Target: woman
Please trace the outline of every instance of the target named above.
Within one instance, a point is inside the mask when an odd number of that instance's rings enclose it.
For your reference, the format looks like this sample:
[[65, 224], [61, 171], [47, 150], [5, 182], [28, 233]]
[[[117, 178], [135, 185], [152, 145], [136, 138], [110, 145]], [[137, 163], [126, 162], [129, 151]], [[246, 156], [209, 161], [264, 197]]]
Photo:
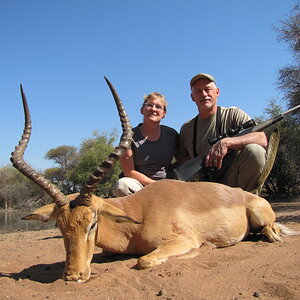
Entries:
[[164, 96], [157, 92], [153, 92], [144, 98], [143, 104], [140, 110], [143, 117], [143, 122], [133, 129], [133, 141], [130, 147], [120, 159], [120, 163], [123, 171], [122, 178], [118, 180], [115, 192], [118, 197], [129, 195], [141, 189], [145, 186], [161, 179], [168, 178], [171, 173], [171, 162], [173, 158], [177, 156], [177, 151], [179, 135], [176, 130], [168, 126], [160, 125], [161, 120], [166, 116], [166, 111], [167, 103]]

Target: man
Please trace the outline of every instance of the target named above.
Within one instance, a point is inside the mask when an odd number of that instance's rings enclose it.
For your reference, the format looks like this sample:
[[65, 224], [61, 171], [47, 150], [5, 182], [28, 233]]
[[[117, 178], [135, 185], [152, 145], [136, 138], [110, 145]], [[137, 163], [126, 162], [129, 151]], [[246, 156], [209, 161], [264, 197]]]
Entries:
[[199, 114], [193, 119], [187, 122], [182, 126], [180, 131], [179, 154], [179, 164], [196, 156], [205, 156], [205, 167], [216, 169], [216, 172], [210, 172], [210, 180], [223, 183], [235, 187], [240, 187], [247, 191], [253, 191], [256, 187], [258, 179], [264, 168], [266, 160], [266, 154], [267, 138], [264, 132], [255, 132], [237, 137], [227, 137], [219, 141], [212, 146], [207, 142], [211, 139], [221, 134], [227, 133], [230, 129], [234, 129], [239, 127], [250, 119], [248, 115], [240, 109], [236, 107], [232, 107], [226, 108], [217, 106], [217, 100], [220, 94], [220, 91], [216, 84], [214, 77], [208, 74], [201, 73], [193, 77], [190, 82], [191, 92], [191, 97], [198, 109]]

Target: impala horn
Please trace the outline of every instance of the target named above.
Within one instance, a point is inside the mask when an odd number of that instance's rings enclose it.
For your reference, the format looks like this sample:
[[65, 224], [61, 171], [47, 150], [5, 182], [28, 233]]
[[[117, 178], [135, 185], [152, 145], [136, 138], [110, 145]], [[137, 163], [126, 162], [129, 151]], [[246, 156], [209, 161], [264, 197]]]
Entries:
[[116, 104], [118, 111], [123, 131], [122, 137], [118, 146], [110, 154], [106, 160], [102, 162], [100, 166], [98, 166], [85, 185], [82, 189], [78, 197], [74, 201], [73, 205], [84, 205], [89, 206], [91, 197], [96, 190], [99, 183], [103, 181], [107, 173], [113, 166], [119, 158], [128, 148], [132, 140], [132, 134], [133, 136], [132, 128], [122, 103], [115, 89], [108, 79], [104, 77], [110, 89]]
[[10, 159], [14, 167], [20, 171], [24, 175], [30, 179], [38, 185], [53, 199], [57, 206], [61, 206], [67, 203], [67, 198], [56, 186], [39, 174], [29, 165], [24, 161], [23, 157], [29, 141], [31, 133], [32, 126], [31, 125], [31, 119], [27, 101], [21, 84], [20, 86], [23, 104], [24, 113], [25, 117], [25, 124], [22, 136], [18, 146], [16, 146], [14, 152], [12, 152]]

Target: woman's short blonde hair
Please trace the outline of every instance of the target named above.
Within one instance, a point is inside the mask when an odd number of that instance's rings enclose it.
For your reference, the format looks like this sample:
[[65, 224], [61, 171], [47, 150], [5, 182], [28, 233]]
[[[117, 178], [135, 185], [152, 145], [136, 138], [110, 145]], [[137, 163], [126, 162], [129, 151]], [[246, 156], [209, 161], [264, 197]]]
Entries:
[[152, 102], [157, 99], [159, 99], [164, 108], [164, 110], [165, 112], [168, 104], [166, 100], [165, 96], [160, 93], [156, 92], [153, 92], [148, 95], [145, 95], [144, 97], [144, 101], [142, 107], [147, 103]]

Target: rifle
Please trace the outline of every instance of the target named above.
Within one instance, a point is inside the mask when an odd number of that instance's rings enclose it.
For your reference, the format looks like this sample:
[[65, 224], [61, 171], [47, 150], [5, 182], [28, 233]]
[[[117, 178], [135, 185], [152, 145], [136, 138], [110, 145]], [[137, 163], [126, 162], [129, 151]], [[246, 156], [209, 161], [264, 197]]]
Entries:
[[[282, 120], [284, 116], [300, 108], [300, 104], [268, 120], [256, 125], [255, 121], [252, 119], [243, 124], [239, 127], [234, 129], [228, 130], [230, 131], [226, 133], [211, 139], [208, 141], [211, 146], [220, 140], [227, 137], [236, 137], [244, 135], [253, 132], [257, 132], [262, 131], [266, 128]], [[202, 156], [197, 156], [185, 162], [174, 169], [174, 172], [179, 180], [187, 181], [193, 176], [201, 170], [206, 168], [204, 162], [206, 155]]]

